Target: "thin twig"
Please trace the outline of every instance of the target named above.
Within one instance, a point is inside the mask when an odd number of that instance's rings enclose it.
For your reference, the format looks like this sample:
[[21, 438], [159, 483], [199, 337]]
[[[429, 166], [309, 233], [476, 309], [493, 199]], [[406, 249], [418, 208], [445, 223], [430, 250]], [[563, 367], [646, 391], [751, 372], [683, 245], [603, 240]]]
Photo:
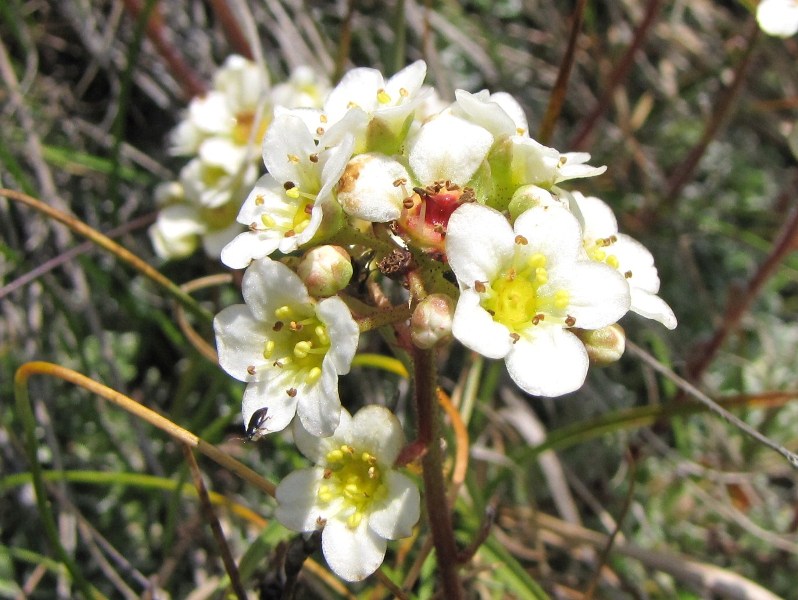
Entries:
[[567, 148], [574, 151], [582, 149], [586, 144], [587, 139], [601, 116], [608, 109], [614, 91], [626, 78], [633, 64], [636, 55], [656, 19], [662, 4], [662, 0], [650, 0], [647, 6], [645, 15], [636, 30], [632, 41], [610, 75], [605, 88], [592, 111], [582, 121], [580, 128], [568, 144]]
[[211, 5], [215, 14], [221, 25], [227, 40], [232, 49], [239, 54], [249, 59], [253, 59], [253, 54], [246, 36], [243, 32], [234, 14], [230, 9], [227, 0], [211, 0]]
[[[798, 238], [798, 206], [795, 206], [790, 218], [785, 224], [773, 244], [771, 251], [748, 282], [744, 290], [729, 294], [728, 304], [724, 315], [718, 327], [708, 342], [701, 345], [701, 351], [699, 357], [688, 365], [688, 378], [692, 381], [699, 381], [704, 372], [712, 362], [728, 336], [738, 327], [741, 320], [768, 281], [785, 258], [789, 254], [795, 249]], [[790, 187], [798, 188], [798, 177]], [[790, 191], [786, 190], [784, 196], [789, 197]]]
[[571, 30], [567, 47], [561, 63], [557, 78], [550, 96], [548, 105], [538, 133], [538, 139], [542, 144], [547, 144], [551, 138], [564, 103], [569, 79], [575, 56], [576, 43], [582, 27], [584, 12], [588, 0], [578, 0], [572, 19]]
[[199, 468], [190, 446], [182, 443], [182, 448], [191, 473], [205, 519], [207, 520], [219, 549], [224, 566], [234, 592], [238, 600], [247, 600], [247, 594], [242, 584], [238, 570], [218, 519], [215, 514]]
[[792, 467], [798, 469], [798, 456], [770, 439], [727, 411], [708, 396], [702, 392], [689, 382], [679, 376], [670, 369], [661, 364], [658, 360], [640, 347], [627, 339], [626, 348], [656, 371], [666, 377], [682, 390], [704, 405], [710, 410], [734, 426], [747, 435], [784, 457]]
[[[188, 321], [182, 306], [176, 305], [176, 319], [181, 330], [189, 341], [200, 354], [214, 364], [218, 364], [218, 355], [214, 347], [205, 340]], [[233, 280], [233, 275], [229, 273], [223, 273], [204, 277], [196, 279], [181, 285], [181, 289], [187, 293], [190, 293], [207, 287], [230, 284]]]
[[735, 68], [733, 80], [729, 88], [722, 91], [713, 106], [712, 114], [699, 141], [691, 150], [685, 158], [674, 170], [667, 181], [666, 188], [662, 202], [662, 208], [669, 210], [673, 209], [681, 192], [692, 176], [711, 141], [715, 138], [740, 92], [759, 36], [759, 27], [756, 21], [752, 20], [749, 24], [749, 28], [746, 38], [746, 45], [745, 52]]

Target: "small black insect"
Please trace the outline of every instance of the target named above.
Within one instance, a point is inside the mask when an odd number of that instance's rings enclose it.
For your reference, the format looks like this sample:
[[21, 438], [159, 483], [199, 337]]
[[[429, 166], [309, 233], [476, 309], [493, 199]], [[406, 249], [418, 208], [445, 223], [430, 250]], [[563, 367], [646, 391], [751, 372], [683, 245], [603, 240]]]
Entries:
[[268, 413], [268, 407], [263, 407], [254, 412], [250, 420], [246, 431], [246, 435], [249, 441], [256, 442], [266, 435], [269, 431], [264, 424], [272, 417], [266, 413]]

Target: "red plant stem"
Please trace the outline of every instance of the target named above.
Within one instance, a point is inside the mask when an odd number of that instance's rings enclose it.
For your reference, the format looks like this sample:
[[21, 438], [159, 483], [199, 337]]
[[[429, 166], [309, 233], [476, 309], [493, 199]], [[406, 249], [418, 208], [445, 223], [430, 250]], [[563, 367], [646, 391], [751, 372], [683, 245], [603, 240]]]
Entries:
[[[146, 32], [148, 37], [169, 67], [172, 74], [181, 87], [186, 98], [203, 95], [206, 91], [206, 86], [166, 37], [162, 20], [157, 12], [157, 5], [147, 23]], [[138, 18], [142, 10], [141, 0], [123, 0], [124, 6], [133, 18]]]
[[239, 24], [235, 16], [229, 7], [228, 0], [211, 0], [211, 5], [214, 12], [221, 25], [227, 40], [230, 45], [235, 52], [251, 60], [253, 59], [253, 54], [250, 45]]
[[609, 77], [608, 83], [591, 112], [583, 119], [581, 127], [571, 140], [567, 148], [575, 151], [584, 148], [587, 144], [588, 138], [595, 127], [599, 119], [609, 107], [614, 90], [626, 79], [633, 64], [636, 55], [656, 19], [662, 4], [662, 0], [650, 0], [647, 6], [645, 14], [635, 33], [633, 40]]
[[[785, 224], [775, 242], [771, 251], [755, 273], [741, 293], [730, 294], [728, 305], [720, 325], [707, 343], [702, 345], [700, 356], [689, 364], [687, 370], [688, 380], [698, 381], [711, 363], [727, 338], [738, 326], [740, 321], [760, 292], [764, 285], [770, 278], [787, 255], [796, 248], [798, 241], [798, 206], [795, 206], [790, 218]], [[798, 188], [798, 182], [794, 182], [793, 187]]]
[[583, 23], [584, 10], [588, 0], [579, 0], [573, 15], [571, 32], [565, 54], [561, 63], [557, 78], [537, 137], [541, 143], [547, 144], [551, 138], [557, 121], [564, 103], [568, 80], [574, 61], [576, 42]]
[[749, 30], [746, 36], [746, 48], [744, 54], [735, 68], [734, 78], [729, 88], [721, 93], [711, 117], [699, 141], [680, 164], [672, 172], [666, 185], [666, 190], [662, 203], [662, 208], [672, 210], [683, 188], [690, 180], [709, 144], [717, 135], [741, 89], [750, 63], [759, 33], [759, 27], [756, 21], [752, 20], [749, 24]]
[[440, 444], [440, 412], [436, 398], [436, 380], [435, 351], [414, 348], [413, 352], [415, 396], [419, 439], [429, 440], [427, 452], [422, 457], [423, 477], [428, 520], [436, 552], [438, 569], [444, 598], [448, 600], [460, 600], [465, 597], [458, 573], [457, 549], [452, 525], [445, 480], [443, 475], [442, 454]]

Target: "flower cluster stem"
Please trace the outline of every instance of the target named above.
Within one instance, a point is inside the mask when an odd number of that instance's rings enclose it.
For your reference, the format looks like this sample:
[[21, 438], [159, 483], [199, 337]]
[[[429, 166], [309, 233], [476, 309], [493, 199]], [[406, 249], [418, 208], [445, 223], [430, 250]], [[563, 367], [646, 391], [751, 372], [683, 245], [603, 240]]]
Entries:
[[423, 350], [416, 348], [413, 353], [415, 384], [415, 395], [419, 438], [429, 440], [428, 450], [422, 458], [423, 477], [428, 520], [436, 552], [439, 573], [443, 590], [443, 597], [452, 600], [464, 599], [464, 593], [457, 570], [457, 549], [455, 541], [442, 465], [442, 454], [439, 440], [440, 436], [440, 412], [437, 405], [435, 355], [434, 350]]

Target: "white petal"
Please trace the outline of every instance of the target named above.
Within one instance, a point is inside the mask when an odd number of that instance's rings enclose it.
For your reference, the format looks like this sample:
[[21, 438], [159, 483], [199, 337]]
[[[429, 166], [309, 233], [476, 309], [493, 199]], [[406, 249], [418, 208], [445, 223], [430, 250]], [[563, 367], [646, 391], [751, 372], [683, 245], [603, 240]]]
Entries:
[[577, 219], [567, 210], [558, 206], [538, 206], [531, 208], [520, 215], [516, 220], [514, 226], [515, 233], [524, 237], [527, 243], [523, 247], [523, 251], [530, 255], [538, 253], [543, 254], [547, 259], [547, 267], [550, 268], [558, 264], [572, 263], [580, 254], [582, 250], [582, 244], [580, 228]]
[[327, 562], [333, 572], [346, 581], [360, 581], [373, 573], [382, 564], [387, 546], [386, 541], [370, 530], [366, 518], [355, 530], [351, 529], [343, 522], [334, 519], [327, 522], [322, 535], [322, 551]]
[[210, 138], [201, 144], [199, 154], [199, 158], [207, 165], [221, 169], [226, 173], [231, 174], [235, 174], [240, 170], [247, 159], [247, 151], [246, 147], [237, 145], [225, 138]]
[[391, 98], [391, 103], [394, 104], [400, 103], [404, 98], [404, 101], [412, 100], [420, 89], [426, 75], [426, 63], [422, 60], [418, 60], [399, 71], [388, 80], [385, 85], [385, 90]]
[[377, 70], [369, 68], [357, 68], [346, 73], [339, 83], [331, 92], [324, 104], [324, 112], [328, 115], [331, 124], [342, 118], [353, 104], [369, 114], [377, 104], [377, 91], [385, 86], [382, 74]]
[[397, 418], [391, 411], [384, 407], [376, 405], [367, 405], [356, 413], [352, 419], [350, 433], [350, 443], [359, 450], [366, 451], [375, 456], [380, 464], [386, 467], [392, 466], [405, 442], [403, 430]]
[[270, 378], [263, 381], [252, 382], [247, 385], [242, 400], [242, 409], [243, 423], [247, 428], [255, 412], [264, 408], [268, 409], [267, 415], [269, 419], [263, 424], [268, 433], [283, 431], [290, 424], [297, 410], [297, 399], [290, 396], [286, 393], [287, 385], [280, 385], [281, 379]]
[[318, 500], [317, 496], [319, 484], [323, 479], [323, 468], [309, 468], [293, 472], [284, 478], [277, 487], [275, 495], [277, 506], [274, 513], [275, 518], [286, 527], [294, 531], [303, 532], [315, 531], [318, 527], [318, 517], [325, 518], [317, 504]]
[[513, 121], [516, 129], [514, 133], [518, 135], [528, 135], [529, 131], [528, 123], [525, 112], [521, 106], [512, 95], [504, 92], [498, 92], [490, 95], [490, 101], [498, 104]]
[[794, 0], [762, 0], [758, 6], [756, 17], [760, 27], [767, 34], [780, 37], [789, 37], [798, 32], [798, 3]]
[[639, 289], [631, 288], [631, 306], [630, 310], [645, 317], [658, 321], [671, 330], [675, 329], [677, 325], [677, 320], [672, 310], [665, 301], [654, 294]]
[[438, 181], [450, 181], [459, 185], [466, 185], [486, 157], [493, 143], [493, 136], [485, 129], [449, 114], [444, 114], [424, 124], [412, 145], [409, 155], [409, 164], [417, 179], [423, 184], [428, 185]]
[[286, 114], [277, 118], [271, 123], [263, 141], [263, 158], [268, 171], [281, 184], [290, 181], [298, 183], [302, 180], [302, 167], [309, 161], [309, 157], [317, 152], [313, 136], [303, 121], [298, 117]]
[[204, 251], [208, 257], [216, 259], [220, 258], [223, 248], [228, 244], [241, 232], [242, 228], [239, 223], [234, 223], [227, 227], [222, 229], [209, 231], [204, 235], [202, 239]]
[[222, 249], [220, 257], [223, 264], [233, 269], [243, 269], [247, 267], [253, 259], [258, 259], [266, 257], [277, 249], [279, 242], [279, 238], [272, 236], [267, 236], [253, 232], [247, 231], [240, 234], [236, 237]]
[[514, 233], [506, 218], [499, 212], [484, 206], [473, 203], [460, 205], [452, 214], [448, 223], [446, 241], [446, 250], [449, 263], [461, 285], [472, 287], [475, 281], [491, 281], [503, 267], [505, 262], [512, 258], [514, 250]]
[[247, 305], [255, 317], [261, 321], [273, 323], [276, 319], [273, 312], [278, 308], [285, 305], [292, 306], [310, 304], [311, 300], [306, 288], [297, 274], [284, 264], [267, 258], [263, 258], [252, 263], [245, 273], [242, 282], [242, 294]]
[[215, 91], [211, 91], [201, 98], [192, 100], [189, 106], [189, 116], [192, 123], [204, 132], [210, 134], [224, 134], [232, 130], [235, 124], [235, 117], [229, 109], [224, 94]]
[[596, 197], [586, 197], [579, 192], [575, 191], [570, 194], [572, 200], [576, 204], [581, 215], [583, 230], [583, 237], [588, 243], [598, 239], [607, 238], [618, 233], [617, 220], [611, 208], [603, 201]]
[[227, 307], [217, 314], [213, 321], [220, 366], [229, 374], [240, 381], [253, 381], [254, 377], [248, 373], [248, 367], [253, 366], [257, 367], [266, 364], [263, 354], [264, 344], [267, 338], [267, 330], [262, 322], [256, 319], [247, 305], [240, 304]]
[[529, 338], [523, 336], [514, 346], [506, 358], [506, 365], [511, 378], [526, 392], [539, 396], [556, 397], [577, 390], [584, 382], [588, 368], [588, 356], [583, 344], [576, 336], [557, 326], [540, 325], [533, 328]]
[[496, 359], [505, 357], [512, 347], [512, 341], [509, 330], [503, 325], [494, 321], [490, 314], [479, 305], [479, 295], [473, 290], [464, 290], [461, 294], [456, 307], [452, 327], [452, 335], [470, 349], [488, 358]]
[[410, 536], [413, 528], [418, 521], [420, 514], [420, 496], [418, 488], [414, 481], [402, 474], [395, 471], [390, 471], [385, 474], [385, 482], [388, 489], [388, 497], [385, 501], [385, 505], [373, 511], [369, 517], [369, 525], [373, 531], [383, 538], [394, 540]]
[[347, 165], [339, 184], [337, 197], [345, 212], [351, 216], [372, 222], [387, 222], [398, 219], [401, 215], [406, 190], [409, 183], [403, 186], [395, 186], [394, 182], [400, 179], [409, 182], [409, 175], [404, 167], [397, 161], [384, 155], [367, 153], [355, 156]]
[[607, 253], [615, 255], [618, 260], [618, 271], [623, 274], [631, 273], [631, 276], [627, 278], [627, 282], [631, 288], [636, 288], [654, 294], [659, 291], [660, 283], [656, 267], [654, 265], [654, 257], [640, 242], [624, 234], [618, 234], [616, 243], [607, 248]]
[[576, 326], [585, 329], [598, 329], [617, 322], [628, 310], [630, 305], [629, 289], [624, 278], [614, 269], [605, 264], [591, 261], [584, 261], [565, 266], [559, 269], [549, 271], [549, 282], [540, 288], [540, 293], [552, 293], [563, 288], [569, 293], [569, 302], [567, 313], [576, 319]]
[[194, 207], [183, 204], [175, 204], [162, 209], [155, 224], [151, 227], [149, 232], [156, 252], [161, 258], [178, 258], [190, 255], [196, 248], [198, 235], [204, 232], [205, 226], [200, 219], [199, 212]]
[[322, 323], [326, 326], [332, 343], [327, 355], [336, 372], [340, 374], [348, 373], [357, 348], [360, 334], [359, 328], [346, 304], [339, 297], [331, 297], [319, 302], [316, 307], [316, 313]]
[[341, 406], [338, 389], [338, 377], [334, 370], [329, 365], [326, 356], [320, 380], [311, 385], [304, 385], [300, 384], [295, 386], [298, 401], [297, 414], [306, 430], [314, 436], [325, 437], [332, 435], [339, 423]]
[[513, 120], [498, 103], [492, 101], [492, 98], [487, 98], [485, 94], [475, 95], [463, 90], [457, 90], [455, 94], [457, 105], [470, 121], [484, 128], [497, 137], [517, 134], [516, 125]]
[[325, 466], [327, 462], [326, 456], [330, 451], [339, 447], [343, 443], [349, 439], [352, 417], [346, 409], [341, 408], [338, 426], [332, 436], [324, 437], [316, 436], [304, 429], [300, 420], [296, 420], [293, 426], [294, 442], [302, 454], [317, 465]]

